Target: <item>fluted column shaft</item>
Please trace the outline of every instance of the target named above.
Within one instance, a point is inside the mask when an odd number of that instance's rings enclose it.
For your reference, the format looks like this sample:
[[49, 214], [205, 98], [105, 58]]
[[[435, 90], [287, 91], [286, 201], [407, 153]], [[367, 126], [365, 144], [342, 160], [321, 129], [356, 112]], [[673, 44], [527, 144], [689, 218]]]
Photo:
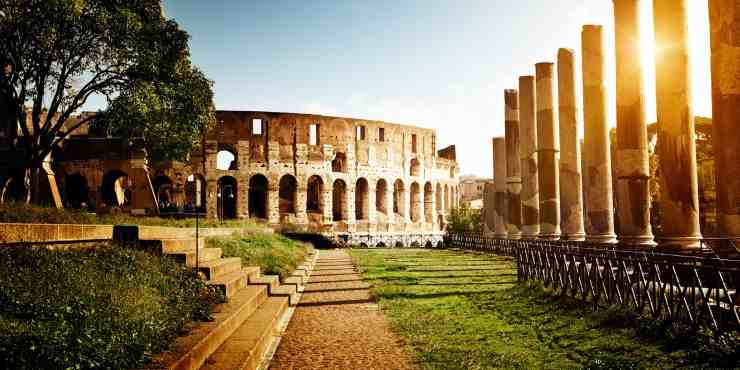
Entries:
[[501, 137], [497, 137], [492, 140], [493, 146], [494, 174], [495, 193], [494, 222], [494, 236], [498, 238], [506, 238], [508, 234], [506, 216], [507, 211], [506, 194], [506, 145], [505, 138]]
[[560, 48], [558, 52], [558, 89], [560, 140], [561, 147], [560, 156], [560, 194], [561, 228], [563, 240], [584, 240], [585, 235], [583, 217], [582, 186], [582, 179], [580, 159], [580, 147], [578, 141], [578, 127], [580, 123], [580, 114], [576, 97], [575, 59], [573, 50]]
[[518, 91], [513, 89], [506, 89], [505, 94], [505, 127], [507, 186], [507, 233], [509, 239], [520, 239], [522, 234], [521, 229], [522, 220], [521, 213], [521, 200], [520, 196], [522, 183], [521, 182], [519, 143], [519, 102]]
[[667, 249], [692, 250], [700, 247], [699, 207], [694, 119], [691, 103], [692, 98], [688, 39], [687, 0], [654, 0], [654, 24], [656, 45], [661, 45], [656, 51], [656, 102], [658, 126], [658, 155], [661, 169], [660, 190], [661, 223], [663, 236], [661, 246]]
[[519, 127], [520, 145], [520, 165], [522, 184], [521, 194], [522, 212], [522, 239], [536, 239], [539, 235], [539, 206], [537, 152], [536, 100], [535, 96], [536, 92], [534, 76], [520, 76], [519, 80], [520, 104], [520, 123]]
[[561, 234], [560, 223], [559, 152], [560, 148], [559, 137], [559, 125], [558, 116], [556, 111], [555, 98], [554, 63], [536, 63], [536, 89], [538, 174], [540, 215], [540, 238], [551, 240], [559, 239]]
[[731, 0], [709, 0], [709, 8], [711, 43], [713, 115], [713, 144], [715, 167], [718, 221], [718, 232], [735, 239], [740, 239], [740, 150], [740, 134], [740, 78], [740, 38], [737, 31], [740, 27], [740, 2]]
[[615, 173], [617, 177], [617, 210], [619, 218], [619, 242], [627, 246], [650, 247], [655, 246], [650, 221], [650, 201], [649, 182], [650, 176], [643, 75], [641, 65], [639, 0], [613, 0], [614, 8], [616, 51], [616, 100], [617, 104], [616, 153]]
[[582, 32], [584, 123], [584, 161], [586, 165], [585, 171], [589, 188], [586, 193], [588, 197], [586, 213], [586, 240], [593, 243], [604, 244], [612, 244], [617, 242], [614, 230], [612, 178], [611, 166], [609, 128], [607, 122], [604, 51], [603, 44], [603, 30], [601, 26], [595, 25], [585, 25]]

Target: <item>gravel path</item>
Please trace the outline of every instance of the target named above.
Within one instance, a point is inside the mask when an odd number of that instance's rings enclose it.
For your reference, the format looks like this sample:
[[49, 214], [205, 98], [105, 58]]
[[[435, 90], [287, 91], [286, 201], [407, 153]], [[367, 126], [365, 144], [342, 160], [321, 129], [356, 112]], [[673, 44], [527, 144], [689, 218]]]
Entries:
[[363, 282], [346, 252], [342, 250], [322, 251], [319, 254], [318, 260], [301, 299], [276, 352], [270, 365], [270, 369], [340, 369], [344, 370], [359, 369], [413, 369], [417, 368], [399, 337], [390, 330], [388, 323], [376, 304], [369, 299], [368, 284]]

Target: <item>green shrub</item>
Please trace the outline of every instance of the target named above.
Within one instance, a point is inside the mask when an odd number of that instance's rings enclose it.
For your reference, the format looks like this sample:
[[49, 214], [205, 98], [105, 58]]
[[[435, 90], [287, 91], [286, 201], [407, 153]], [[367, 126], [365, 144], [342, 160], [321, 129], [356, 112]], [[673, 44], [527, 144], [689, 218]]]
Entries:
[[287, 277], [295, 268], [305, 260], [308, 252], [311, 248], [308, 244], [297, 242], [279, 234], [270, 234], [259, 233], [249, 236], [235, 236], [228, 238], [208, 238], [208, 247], [221, 248], [225, 257], [240, 257], [244, 266], [260, 266], [263, 273], [280, 275], [282, 279]]
[[22, 369], [55, 368], [63, 369], [122, 368], [138, 367], [147, 362], [153, 354], [163, 351], [175, 336], [182, 334], [187, 324], [195, 320], [210, 319], [212, 305], [221, 299], [218, 293], [185, 267], [165, 257], [156, 257], [142, 252], [101, 245], [92, 249], [80, 250], [52, 250], [40, 247], [4, 249], [0, 250], [0, 315], [0, 362], [7, 368]]

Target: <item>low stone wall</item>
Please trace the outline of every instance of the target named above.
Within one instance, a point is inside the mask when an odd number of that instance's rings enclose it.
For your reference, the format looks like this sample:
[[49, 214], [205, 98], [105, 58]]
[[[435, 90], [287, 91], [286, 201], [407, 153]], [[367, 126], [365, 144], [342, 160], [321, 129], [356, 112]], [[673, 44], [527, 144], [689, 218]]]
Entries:
[[362, 234], [358, 233], [348, 234], [337, 234], [332, 237], [337, 242], [348, 246], [368, 248], [385, 247], [389, 248], [398, 247], [406, 248], [439, 247], [443, 247], [443, 241], [444, 233], [440, 232], [430, 233], [392, 233], [374, 233]]
[[46, 242], [85, 241], [108, 240], [112, 239], [113, 231], [113, 225], [62, 224], [37, 224], [15, 223], [0, 223], [0, 243], [31, 243]]

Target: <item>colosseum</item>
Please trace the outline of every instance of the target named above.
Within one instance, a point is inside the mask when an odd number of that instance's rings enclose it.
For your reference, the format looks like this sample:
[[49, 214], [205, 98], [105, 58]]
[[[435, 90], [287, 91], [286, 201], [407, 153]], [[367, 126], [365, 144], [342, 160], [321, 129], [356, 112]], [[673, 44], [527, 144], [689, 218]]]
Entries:
[[276, 227], [296, 226], [348, 244], [368, 246], [435, 246], [441, 242], [448, 212], [458, 204], [459, 171], [453, 146], [437, 151], [435, 130], [379, 121], [305, 114], [246, 111], [216, 111], [216, 126], [207, 133], [203, 147], [194, 151], [187, 162], [168, 161], [150, 162], [145, 151], [116, 138], [98, 137], [84, 130], [69, 139], [53, 156], [52, 167], [59, 190], [57, 197], [67, 207], [88, 208], [102, 213], [111, 208], [136, 215], [189, 211], [203, 212], [210, 218], [255, 218]]

